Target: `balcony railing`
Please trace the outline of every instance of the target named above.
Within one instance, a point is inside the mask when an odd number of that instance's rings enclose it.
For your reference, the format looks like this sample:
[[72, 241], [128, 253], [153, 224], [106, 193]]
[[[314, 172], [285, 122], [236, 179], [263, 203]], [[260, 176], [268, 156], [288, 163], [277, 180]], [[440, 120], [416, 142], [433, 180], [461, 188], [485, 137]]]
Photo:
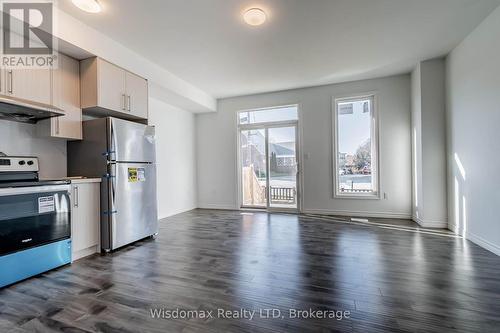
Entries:
[[271, 186], [270, 188], [271, 202], [275, 203], [290, 204], [295, 204], [296, 202], [296, 189], [293, 187], [275, 187]]
[[243, 199], [243, 206], [263, 206], [267, 205], [268, 196], [270, 196], [269, 200], [271, 204], [287, 206], [296, 206], [297, 202], [297, 191], [295, 186], [284, 186], [281, 184], [276, 186], [270, 186], [269, 192], [265, 184], [265, 179], [258, 179], [254, 171], [253, 166], [248, 167], [244, 167], [242, 171]]
[[373, 191], [374, 190], [368, 189], [349, 189], [341, 188], [340, 191], [342, 193], [372, 193]]

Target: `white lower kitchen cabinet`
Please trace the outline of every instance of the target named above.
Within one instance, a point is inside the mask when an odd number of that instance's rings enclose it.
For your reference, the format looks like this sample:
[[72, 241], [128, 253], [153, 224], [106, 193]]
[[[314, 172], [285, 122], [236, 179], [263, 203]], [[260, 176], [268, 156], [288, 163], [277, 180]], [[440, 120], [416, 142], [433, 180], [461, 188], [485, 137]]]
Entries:
[[100, 252], [100, 185], [101, 179], [80, 179], [73, 180], [71, 185], [72, 193], [71, 231], [72, 237], [72, 260], [74, 261], [92, 254]]

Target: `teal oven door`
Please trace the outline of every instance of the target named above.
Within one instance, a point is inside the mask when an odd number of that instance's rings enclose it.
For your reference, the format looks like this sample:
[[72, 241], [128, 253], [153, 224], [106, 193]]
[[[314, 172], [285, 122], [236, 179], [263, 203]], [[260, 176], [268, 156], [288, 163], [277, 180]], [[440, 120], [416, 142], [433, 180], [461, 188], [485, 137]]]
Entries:
[[71, 262], [71, 248], [70, 185], [53, 185], [51, 186], [38, 186], [18, 188], [0, 188], [0, 287], [4, 286]]

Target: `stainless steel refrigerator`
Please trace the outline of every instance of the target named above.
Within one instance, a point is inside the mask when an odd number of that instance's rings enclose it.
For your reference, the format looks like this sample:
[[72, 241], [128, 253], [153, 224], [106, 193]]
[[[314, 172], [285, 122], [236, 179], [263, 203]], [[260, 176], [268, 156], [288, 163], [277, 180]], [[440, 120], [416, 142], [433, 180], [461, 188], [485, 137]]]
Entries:
[[102, 177], [101, 190], [101, 248], [105, 251], [111, 251], [146, 237], [156, 235], [158, 231], [156, 177], [154, 127], [120, 119], [108, 117], [83, 122], [83, 140], [68, 142], [68, 176]]

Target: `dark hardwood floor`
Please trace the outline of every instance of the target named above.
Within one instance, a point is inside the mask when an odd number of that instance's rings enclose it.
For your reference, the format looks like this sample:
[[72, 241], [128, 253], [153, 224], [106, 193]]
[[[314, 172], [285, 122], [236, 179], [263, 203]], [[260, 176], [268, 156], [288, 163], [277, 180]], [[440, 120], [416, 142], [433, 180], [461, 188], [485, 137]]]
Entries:
[[[388, 228], [389, 220], [379, 225], [350, 224], [340, 219], [286, 214], [244, 213], [230, 211], [195, 210], [163, 220], [157, 240], [145, 240], [106, 256], [95, 255], [59, 269], [0, 290], [0, 332], [305, 332], [500, 332], [500, 257], [449, 233], [428, 233], [410, 230], [411, 224], [393, 223], [404, 228]], [[216, 318], [218, 309], [237, 311], [241, 308], [257, 311], [253, 319], [196, 318], [184, 319], [152, 318], [151, 308], [171, 310], [198, 310], [197, 315], [211, 310]], [[330, 316], [334, 310], [348, 318], [338, 319], [297, 319], [289, 317], [289, 309], [324, 311]], [[258, 309], [280, 309], [282, 317], [275, 319], [259, 317]]]

